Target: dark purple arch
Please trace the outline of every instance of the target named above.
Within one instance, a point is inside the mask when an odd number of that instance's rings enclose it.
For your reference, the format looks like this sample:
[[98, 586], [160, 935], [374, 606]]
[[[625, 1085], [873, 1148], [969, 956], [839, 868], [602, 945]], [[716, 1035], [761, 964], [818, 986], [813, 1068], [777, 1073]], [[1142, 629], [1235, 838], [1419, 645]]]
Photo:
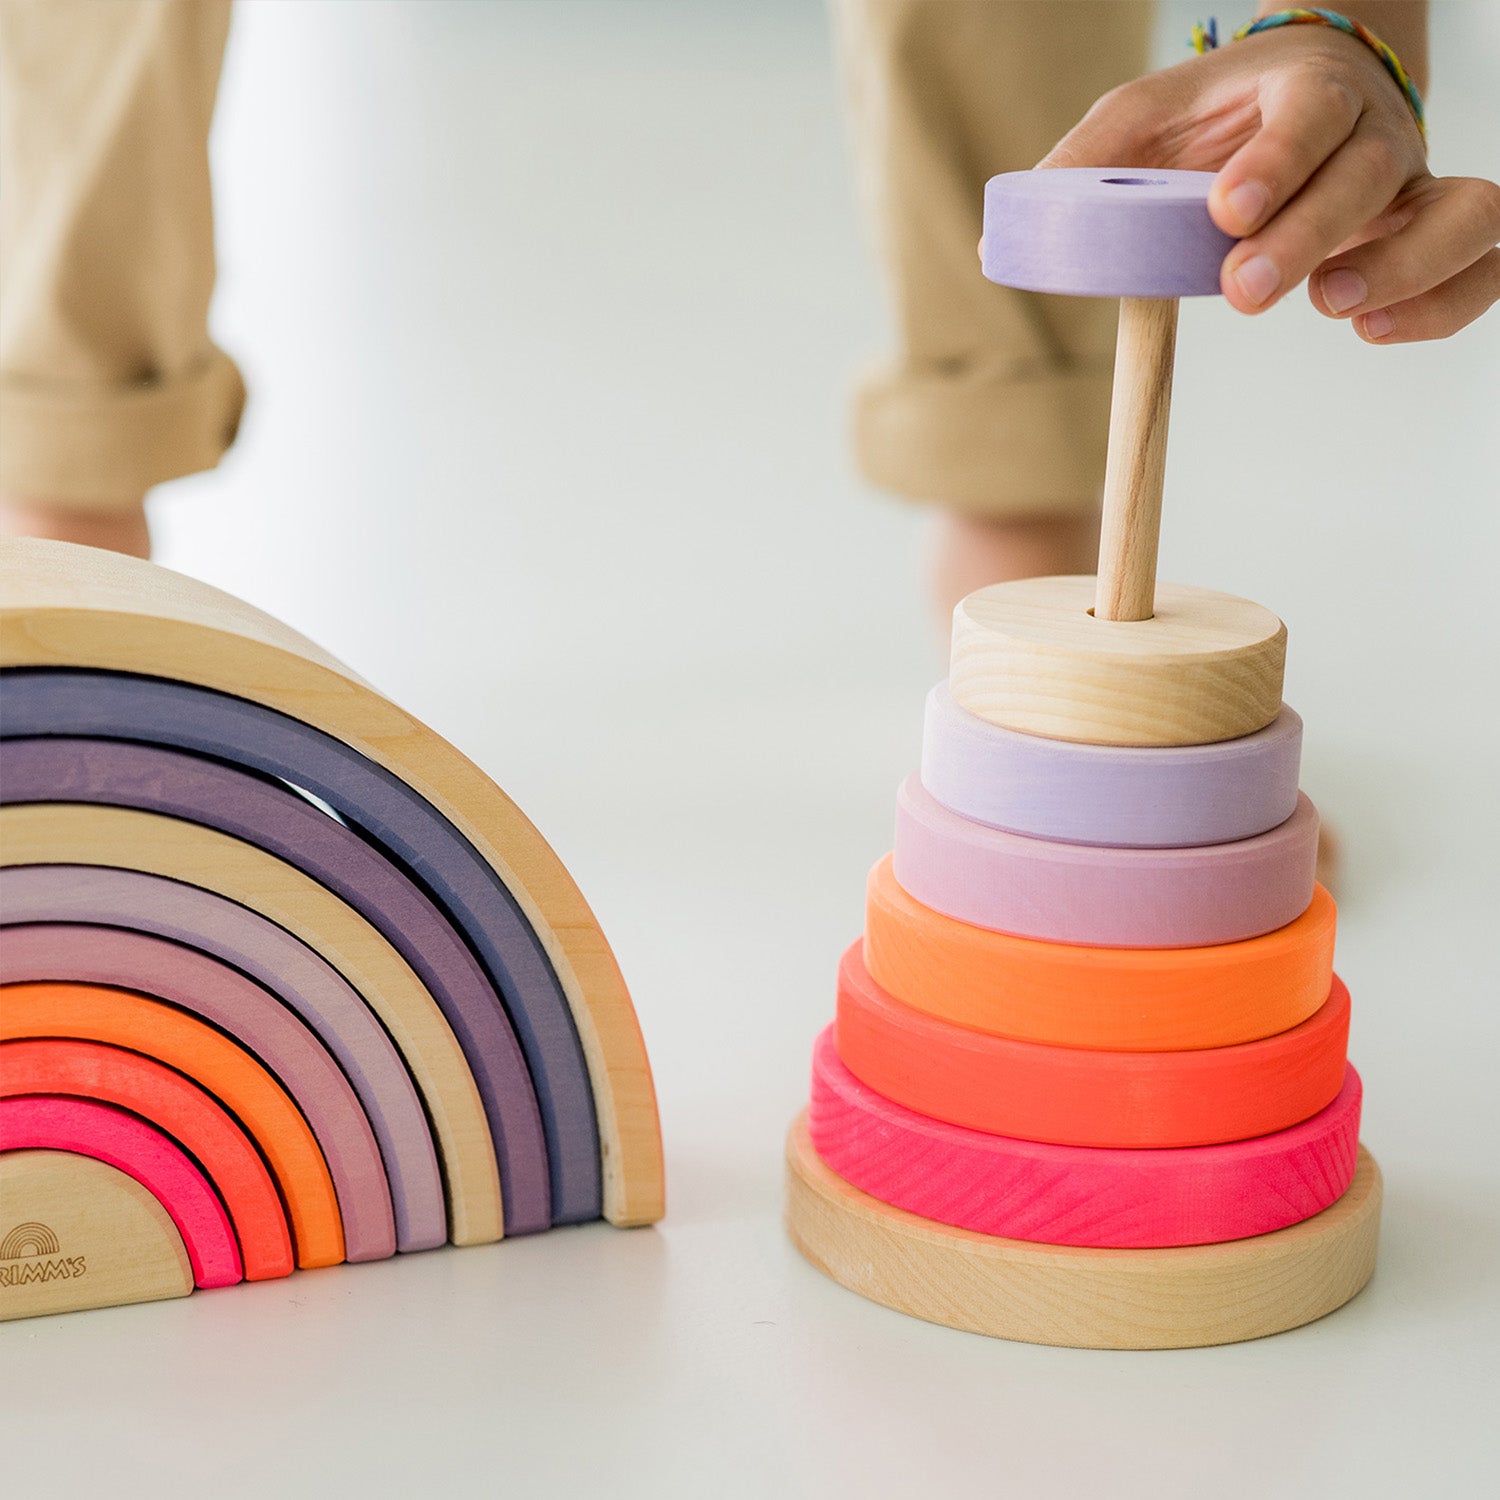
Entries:
[[601, 1216], [602, 1184], [597, 1119], [587, 1065], [566, 997], [536, 933], [499, 876], [462, 834], [412, 787], [341, 741], [288, 715], [228, 694], [159, 678], [77, 669], [9, 668], [2, 672], [4, 708], [0, 731], [5, 737], [60, 736], [129, 740], [197, 752], [269, 775], [313, 793], [373, 840], [425, 887], [474, 951], [503, 1001], [528, 1064], [546, 1136], [554, 1223], [582, 1222]]
[[501, 1001], [472, 953], [427, 896], [374, 845], [279, 782], [200, 755], [127, 741], [56, 736], [6, 739], [0, 757], [0, 803], [84, 802], [147, 810], [204, 825], [249, 842], [291, 864], [339, 896], [380, 931], [416, 973], [454, 1029], [483, 1101], [499, 1167], [507, 1235], [537, 1232], [551, 1226], [551, 1200], [545, 1135], [526, 1062]]

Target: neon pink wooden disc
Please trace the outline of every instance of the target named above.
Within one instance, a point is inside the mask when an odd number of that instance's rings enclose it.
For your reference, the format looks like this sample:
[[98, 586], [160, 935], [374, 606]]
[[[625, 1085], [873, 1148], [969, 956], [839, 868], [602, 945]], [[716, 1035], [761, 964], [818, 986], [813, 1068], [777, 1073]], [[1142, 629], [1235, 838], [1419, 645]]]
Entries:
[[933, 1120], [884, 1097], [860, 1082], [838, 1059], [834, 1026], [827, 1027], [815, 1044], [808, 1126], [818, 1156], [840, 1177], [882, 1201], [935, 1221], [989, 1235], [1053, 1244], [1109, 1248], [1143, 1248], [1215, 1243], [1267, 1233], [1307, 1219], [1339, 1199], [1352, 1181], [1357, 1152], [1363, 1086], [1351, 1065], [1335, 1101], [1306, 1121], [1272, 1134], [1226, 1144], [1176, 1149], [1110, 1149], [1058, 1146], [993, 1135]]
[[1125, 948], [1180, 948], [1233, 943], [1276, 930], [1297, 919], [1313, 896], [1319, 819], [1309, 799], [1301, 795], [1293, 815], [1276, 829], [1244, 840], [1201, 847], [1162, 849], [1096, 847], [1027, 837], [969, 821], [943, 807], [912, 774], [898, 791], [894, 862], [896, 882], [922, 905], [974, 926], [1044, 941]]
[[1021, 834], [1083, 844], [1129, 847], [1186, 847], [1228, 842], [1258, 835], [1286, 821], [1296, 808], [1303, 723], [1285, 704], [1273, 724], [1250, 736], [1203, 746], [1149, 748], [1104, 746], [1052, 740], [990, 725], [960, 708], [943, 682], [927, 698], [922, 763], [922, 783], [941, 804], [965, 818]]
[[242, 1261], [229, 1217], [218, 1195], [191, 1158], [172, 1139], [125, 1110], [86, 1100], [48, 1096], [20, 1096], [0, 1101], [0, 1151], [35, 1148], [65, 1151], [92, 1157], [130, 1175], [157, 1198], [181, 1234], [197, 1287], [228, 1286], [243, 1280]]
[[1221, 263], [1236, 241], [1213, 224], [1206, 203], [1215, 174], [1195, 171], [1119, 168], [1075, 168], [1010, 172], [990, 179], [985, 188], [983, 270], [987, 279], [1027, 290], [1085, 296], [1173, 298], [1219, 294]]

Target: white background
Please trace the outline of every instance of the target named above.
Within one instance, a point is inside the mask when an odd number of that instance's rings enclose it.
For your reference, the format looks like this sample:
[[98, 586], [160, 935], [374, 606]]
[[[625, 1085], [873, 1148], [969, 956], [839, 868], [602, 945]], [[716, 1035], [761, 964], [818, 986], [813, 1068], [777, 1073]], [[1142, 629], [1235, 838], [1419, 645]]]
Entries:
[[[860, 925], [864, 871], [888, 844], [894, 785], [916, 763], [922, 695], [943, 668], [919, 587], [923, 519], [852, 478], [843, 435], [849, 381], [883, 343], [878, 285], [852, 196], [824, 12], [808, 3], [298, 3], [240, 8], [216, 139], [223, 271], [216, 323], [255, 393], [241, 443], [218, 473], [177, 485], [157, 502], [161, 561], [228, 587], [297, 625], [455, 740], [519, 801], [567, 860], [619, 952], [657, 1069], [671, 1207], [659, 1230], [585, 1229], [16, 1326], [0, 1333], [4, 1488], [15, 1495], [602, 1495], [1451, 1496], [1483, 1489], [1495, 1473], [1500, 1320], [1496, 937], [1500, 655], [1500, 315], [1448, 344], [1375, 351], [1313, 314], [1301, 297], [1258, 321], [1206, 300], [1183, 307], [1162, 574], [1262, 600], [1290, 626], [1288, 697], [1308, 721], [1305, 783], [1348, 847], [1339, 963], [1356, 999], [1352, 1053], [1366, 1080], [1365, 1136], [1388, 1175], [1382, 1264], [1369, 1291], [1326, 1322], [1268, 1341], [1211, 1351], [1115, 1355], [1007, 1345], [919, 1324], [857, 1299], [804, 1266], [779, 1230], [781, 1133], [803, 1098], [811, 1039], [831, 1014], [834, 961]], [[1439, 2], [1431, 112], [1436, 170], [1500, 176], [1500, 4]], [[1161, 60], [1176, 61], [1195, 8], [1171, 3], [1160, 20]]]

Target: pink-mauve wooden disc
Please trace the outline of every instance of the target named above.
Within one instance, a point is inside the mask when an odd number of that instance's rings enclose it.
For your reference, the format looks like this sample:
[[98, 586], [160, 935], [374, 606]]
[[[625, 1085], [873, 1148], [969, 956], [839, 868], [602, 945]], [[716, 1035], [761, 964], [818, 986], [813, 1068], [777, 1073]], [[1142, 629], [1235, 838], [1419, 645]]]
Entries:
[[833, 1025], [815, 1043], [808, 1124], [814, 1148], [824, 1163], [845, 1180], [881, 1201], [932, 1220], [981, 1233], [1035, 1242], [1104, 1248], [1144, 1248], [1216, 1243], [1267, 1233], [1310, 1218], [1338, 1199], [1353, 1181], [1357, 1152], [1363, 1086], [1351, 1065], [1335, 1101], [1306, 1121], [1272, 1134], [1227, 1144], [1173, 1149], [1112, 1149], [1056, 1146], [985, 1133], [931, 1119], [884, 1097], [860, 1082], [839, 1060]]
[[1053, 740], [989, 724], [958, 706], [944, 681], [927, 698], [921, 774], [923, 784], [937, 801], [962, 817], [1019, 834], [1097, 846], [1164, 848], [1210, 845], [1252, 837], [1284, 823], [1296, 809], [1303, 726], [1300, 717], [1285, 704], [1272, 724], [1251, 735], [1207, 745], [1176, 747], [1119, 747]]
[[241, 1258], [228, 1213], [215, 1191], [189, 1156], [166, 1135], [124, 1110], [86, 1100], [47, 1096], [23, 1096], [0, 1100], [0, 1151], [47, 1148], [92, 1157], [130, 1175], [157, 1198], [181, 1233], [198, 1288], [228, 1286], [244, 1279]]
[[1213, 224], [1206, 203], [1215, 174], [1195, 171], [1123, 168], [1059, 168], [1006, 173], [990, 179], [985, 188], [982, 258], [985, 277], [998, 283], [1032, 291], [1088, 296], [1172, 298], [1219, 294], [1221, 263], [1236, 241]]
[[1095, 847], [1018, 835], [963, 819], [942, 806], [912, 774], [898, 791], [893, 870], [898, 884], [923, 905], [976, 927], [1044, 941], [1092, 946], [1164, 949], [1233, 943], [1276, 930], [1295, 920], [1310, 904], [1314, 887], [1319, 819], [1309, 799], [1302, 795], [1291, 818], [1270, 832], [1230, 843], [1175, 849]]

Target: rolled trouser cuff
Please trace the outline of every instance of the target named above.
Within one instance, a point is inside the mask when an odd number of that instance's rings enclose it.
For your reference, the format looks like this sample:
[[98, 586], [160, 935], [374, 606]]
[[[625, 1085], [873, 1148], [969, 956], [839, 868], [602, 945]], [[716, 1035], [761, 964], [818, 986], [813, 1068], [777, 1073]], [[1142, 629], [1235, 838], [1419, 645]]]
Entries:
[[72, 508], [108, 510], [141, 496], [159, 483], [215, 467], [235, 437], [245, 402], [245, 386], [234, 361], [214, 347], [200, 364], [176, 378], [132, 385], [67, 383], [57, 384], [11, 377], [0, 386], [0, 491], [35, 502], [64, 504]]
[[909, 498], [976, 515], [1022, 518], [1087, 514], [1097, 507], [1103, 483], [1112, 377], [1108, 369], [1022, 377], [1000, 372], [933, 373], [881, 370], [865, 381], [855, 398], [854, 443], [860, 471], [870, 483]]

